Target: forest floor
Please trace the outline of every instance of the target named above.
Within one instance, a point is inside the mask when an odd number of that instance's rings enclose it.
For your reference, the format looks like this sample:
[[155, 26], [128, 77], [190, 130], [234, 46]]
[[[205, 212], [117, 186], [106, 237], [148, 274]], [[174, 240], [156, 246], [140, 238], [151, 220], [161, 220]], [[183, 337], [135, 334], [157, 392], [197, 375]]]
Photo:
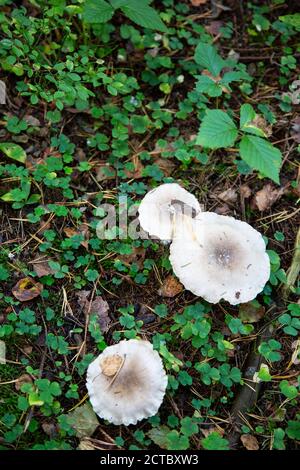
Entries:
[[[300, 279], [290, 280], [299, 265], [299, 246], [295, 249], [300, 217], [300, 173], [299, 168], [300, 104], [300, 22], [286, 17], [297, 13], [295, 1], [246, 2], [229, 0], [225, 2], [164, 0], [153, 4], [167, 28], [147, 29], [127, 18], [118, 10], [108, 22], [91, 23], [79, 3], [66, 8], [64, 2], [33, 2], [25, 0], [19, 5], [3, 0], [0, 15], [0, 102], [6, 92], [1, 106], [0, 159], [0, 449], [148, 449], [299, 449], [300, 435], [299, 391], [300, 311]], [[213, 305], [185, 290], [171, 271], [168, 245], [155, 240], [133, 240], [126, 238], [99, 239], [95, 230], [104, 213], [102, 204], [108, 203], [119, 209], [119, 195], [126, 196], [129, 207], [139, 203], [149, 190], [165, 182], [177, 182], [196, 196], [205, 210], [246, 221], [264, 235], [272, 267], [270, 280], [254, 302], [233, 306], [225, 302]], [[116, 426], [97, 419], [88, 402], [85, 380], [88, 364], [104, 349], [122, 339], [137, 337], [150, 340], [161, 355], [169, 377], [167, 394], [158, 414], [133, 426]], [[261, 137], [281, 152], [280, 172], [267, 166], [265, 171], [240, 153], [238, 145], [202, 146], [195, 141], [207, 110], [223, 109], [238, 126], [241, 108], [253, 115], [254, 135]], [[258, 383], [247, 380], [249, 363], [257, 371]], [[208, 57], [198, 59], [194, 48], [203, 47]]]

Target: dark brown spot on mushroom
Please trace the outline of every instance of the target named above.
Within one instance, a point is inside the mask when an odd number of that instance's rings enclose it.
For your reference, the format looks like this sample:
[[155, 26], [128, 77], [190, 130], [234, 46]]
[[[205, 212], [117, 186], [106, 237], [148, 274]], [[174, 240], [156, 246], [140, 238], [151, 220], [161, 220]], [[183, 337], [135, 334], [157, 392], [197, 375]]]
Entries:
[[240, 293], [241, 294], [239, 291], [235, 293], [236, 300], [237, 299], [241, 298], [240, 297]]

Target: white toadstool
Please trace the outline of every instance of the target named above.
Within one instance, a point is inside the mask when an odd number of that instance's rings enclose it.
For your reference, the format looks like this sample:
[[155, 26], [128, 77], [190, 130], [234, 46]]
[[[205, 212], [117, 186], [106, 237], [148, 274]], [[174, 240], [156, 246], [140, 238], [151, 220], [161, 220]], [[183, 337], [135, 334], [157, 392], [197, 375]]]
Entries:
[[186, 232], [184, 237], [180, 236], [176, 237], [170, 247], [170, 261], [175, 273], [186, 289], [212, 303], [216, 303], [223, 299], [234, 305], [247, 302], [255, 298], [258, 293], [262, 291], [270, 275], [270, 263], [265, 244], [261, 234], [248, 224], [230, 217], [208, 212], [203, 212], [191, 221], [192, 231]]
[[201, 211], [200, 204], [194, 196], [176, 183], [167, 183], [161, 185], [147, 193], [141, 202], [139, 209], [139, 219], [141, 227], [152, 236], [156, 237], [162, 240], [171, 240], [174, 233], [174, 223], [178, 224], [182, 220], [184, 220], [183, 216], [190, 218], [196, 217]]
[[167, 376], [163, 367], [162, 361], [157, 351], [154, 351], [152, 344], [147, 341], [131, 339], [133, 340], [124, 340], [115, 345], [106, 348], [88, 367], [86, 384], [93, 409], [100, 417], [116, 425], [122, 424], [127, 425], [134, 424], [138, 421], [156, 414], [163, 400], [167, 384]]

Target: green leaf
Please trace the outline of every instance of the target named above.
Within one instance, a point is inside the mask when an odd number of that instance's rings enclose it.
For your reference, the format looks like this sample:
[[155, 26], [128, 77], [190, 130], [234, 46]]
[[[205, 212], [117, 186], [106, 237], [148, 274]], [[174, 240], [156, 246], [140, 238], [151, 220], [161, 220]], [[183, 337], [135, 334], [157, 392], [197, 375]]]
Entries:
[[131, 20], [140, 26], [151, 29], [158, 30], [164, 32], [168, 31], [167, 27], [165, 26], [156, 10], [149, 5], [147, 1], [143, 0], [127, 0], [126, 5], [122, 5], [121, 8], [122, 12]]
[[91, 436], [99, 425], [97, 417], [90, 404], [86, 403], [68, 414], [68, 422], [75, 431], [78, 438], [82, 438]]
[[279, 19], [286, 24], [287, 24], [296, 28], [294, 29], [300, 30], [300, 13], [296, 13], [291, 15], [280, 16]]
[[218, 54], [214, 46], [206, 43], [199, 43], [196, 48], [194, 57], [196, 62], [203, 68], [208, 70], [212, 75], [217, 76], [225, 65], [224, 61]]
[[219, 148], [229, 147], [233, 145], [237, 137], [238, 133], [237, 129], [232, 119], [224, 112], [220, 110], [208, 110], [201, 124], [198, 136], [195, 144], [205, 147], [214, 149]]
[[293, 385], [289, 385], [289, 382], [286, 380], [284, 380], [280, 382], [280, 391], [289, 399], [293, 399], [297, 397], [298, 396], [298, 392], [296, 387]]
[[229, 450], [229, 444], [227, 440], [223, 438], [216, 432], [212, 432], [212, 433], [208, 435], [205, 439], [202, 439], [201, 443], [204, 449], [209, 450]]
[[14, 143], [4, 142], [0, 144], [0, 150], [8, 157], [21, 163], [25, 163], [26, 159], [26, 153], [22, 147]]
[[279, 184], [279, 172], [282, 160], [282, 156], [280, 151], [267, 141], [259, 137], [256, 136], [244, 135], [240, 142], [240, 154], [242, 159], [252, 168], [259, 171], [262, 175], [271, 179], [276, 183]]
[[240, 128], [243, 129], [248, 124], [255, 119], [256, 114], [253, 108], [250, 104], [244, 104], [241, 106], [240, 113]]
[[104, 0], [87, 0], [84, 5], [83, 10], [83, 20], [88, 23], [104, 23], [110, 20], [114, 13], [114, 9], [109, 3]]
[[288, 421], [288, 426], [286, 430], [286, 432], [289, 438], [292, 439], [300, 440], [300, 421]]

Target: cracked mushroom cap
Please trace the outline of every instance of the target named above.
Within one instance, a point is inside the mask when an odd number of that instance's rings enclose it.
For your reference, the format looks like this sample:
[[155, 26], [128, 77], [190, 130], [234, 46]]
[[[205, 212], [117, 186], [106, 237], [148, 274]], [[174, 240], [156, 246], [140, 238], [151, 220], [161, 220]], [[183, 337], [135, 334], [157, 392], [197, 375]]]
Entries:
[[185, 238], [179, 237], [174, 239], [170, 248], [170, 261], [175, 273], [186, 289], [212, 303], [216, 303], [223, 299], [234, 305], [247, 302], [253, 300], [263, 289], [270, 276], [270, 263], [265, 244], [261, 234], [248, 224], [230, 217], [218, 215], [210, 212], [203, 212], [191, 221], [193, 229]]
[[127, 425], [134, 424], [138, 421], [156, 414], [163, 400], [167, 384], [167, 376], [163, 367], [162, 361], [157, 351], [154, 351], [152, 344], [147, 341], [131, 339], [133, 340], [124, 340], [115, 345], [108, 347], [89, 365], [87, 373], [87, 387], [91, 404], [98, 416], [116, 425], [122, 424]]
[[139, 219], [141, 227], [152, 236], [156, 237], [162, 240], [171, 240], [173, 236], [175, 219], [177, 224], [185, 219], [185, 217], [192, 218], [201, 212], [201, 207], [195, 196], [190, 193], [176, 183], [167, 183], [161, 185], [147, 193], [141, 202], [139, 209]]

